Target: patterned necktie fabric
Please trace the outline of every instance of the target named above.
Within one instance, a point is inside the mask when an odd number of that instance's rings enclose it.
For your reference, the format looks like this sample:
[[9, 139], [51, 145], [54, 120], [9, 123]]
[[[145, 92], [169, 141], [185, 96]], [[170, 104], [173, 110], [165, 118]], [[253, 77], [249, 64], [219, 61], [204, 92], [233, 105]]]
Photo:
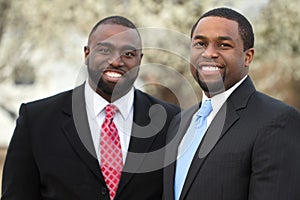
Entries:
[[118, 109], [112, 104], [110, 104], [105, 107], [106, 116], [101, 128], [100, 147], [100, 162], [101, 170], [105, 180], [107, 186], [109, 190], [111, 200], [114, 198], [117, 190], [119, 181], [121, 176], [122, 168], [123, 168], [122, 153], [118, 131], [113, 120], [113, 118]]
[[207, 116], [211, 113], [212, 109], [211, 100], [206, 100], [201, 106], [195, 117], [192, 121], [183, 141], [182, 142], [180, 149], [181, 149], [180, 153], [177, 159], [176, 166], [175, 178], [174, 187], [174, 194], [175, 200], [179, 199], [188, 171], [193, 159], [197, 149], [198, 149], [200, 143], [207, 128]]

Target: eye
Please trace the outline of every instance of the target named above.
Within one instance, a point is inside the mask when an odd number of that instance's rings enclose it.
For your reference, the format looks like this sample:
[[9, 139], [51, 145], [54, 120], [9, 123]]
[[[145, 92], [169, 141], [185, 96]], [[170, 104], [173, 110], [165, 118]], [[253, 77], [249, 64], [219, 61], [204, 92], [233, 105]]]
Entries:
[[195, 42], [191, 45], [196, 48], [201, 48], [205, 47], [205, 42], [199, 41]]
[[232, 45], [228, 43], [220, 43], [219, 46], [221, 49], [228, 49], [232, 48]]
[[134, 50], [130, 50], [132, 51], [124, 51], [122, 55], [126, 56], [127, 57], [134, 57], [136, 55], [136, 51]]
[[107, 55], [111, 53], [111, 50], [108, 48], [106, 48], [102, 47], [98, 49], [98, 52], [102, 54]]

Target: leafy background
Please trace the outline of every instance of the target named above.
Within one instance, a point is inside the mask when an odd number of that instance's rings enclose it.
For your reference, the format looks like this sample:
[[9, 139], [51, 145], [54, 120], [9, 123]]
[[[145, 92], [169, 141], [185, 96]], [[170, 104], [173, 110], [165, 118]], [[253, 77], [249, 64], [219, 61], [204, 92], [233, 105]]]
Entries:
[[[148, 47], [155, 43], [155, 48], [145, 48], [144, 53], [143, 64], [147, 66], [145, 71], [140, 74], [139, 83], [146, 83], [143, 89], [158, 97], [174, 103], [180, 103], [175, 94], [180, 93], [185, 99], [181, 105], [185, 108], [194, 103], [190, 97], [195, 94], [198, 99], [202, 96], [200, 90], [190, 75], [188, 64], [188, 48], [185, 44], [189, 37], [191, 27], [202, 13], [217, 6], [229, 6], [245, 14], [253, 25], [256, 38], [255, 45], [256, 50], [254, 61], [250, 67], [250, 74], [258, 89], [295, 107], [300, 111], [300, 51], [300, 0], [254, 0], [250, 1], [216, 0], [101, 0], [97, 1], [91, 0], [42, 0], [28, 0], [24, 1], [12, 0], [0, 0], [0, 124], [1, 128], [0, 137], [0, 145], [2, 149], [2, 160], [15, 125], [15, 121], [18, 115], [18, 109], [21, 103], [49, 96], [67, 89], [73, 88], [79, 81], [80, 72], [84, 67], [83, 47], [86, 43], [87, 36], [91, 28], [99, 19], [111, 15], [123, 15], [134, 21], [139, 28], [164, 30], [165, 35], [157, 35], [147, 42]], [[192, 89], [192, 94], [182, 82], [170, 75], [170, 69], [183, 76]], [[156, 70], [164, 68], [169, 70]]]

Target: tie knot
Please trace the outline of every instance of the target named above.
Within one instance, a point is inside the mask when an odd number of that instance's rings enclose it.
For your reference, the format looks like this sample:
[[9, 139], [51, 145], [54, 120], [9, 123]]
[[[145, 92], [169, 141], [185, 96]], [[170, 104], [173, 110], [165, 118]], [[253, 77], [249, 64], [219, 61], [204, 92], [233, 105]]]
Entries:
[[116, 113], [118, 109], [115, 105], [111, 104], [109, 104], [105, 107], [106, 117], [108, 119], [112, 119]]
[[197, 115], [199, 116], [206, 117], [211, 113], [212, 109], [211, 100], [207, 100], [203, 103], [202, 104], [200, 108], [200, 110], [199, 110]]

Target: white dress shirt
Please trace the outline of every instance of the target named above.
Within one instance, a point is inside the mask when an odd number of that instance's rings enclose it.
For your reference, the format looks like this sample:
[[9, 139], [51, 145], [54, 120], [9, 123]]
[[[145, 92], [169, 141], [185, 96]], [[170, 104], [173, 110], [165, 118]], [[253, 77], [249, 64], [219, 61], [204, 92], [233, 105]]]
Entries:
[[[247, 75], [244, 77], [238, 82], [226, 91], [216, 95], [211, 98], [208, 98], [202, 91], [202, 102], [204, 102], [206, 100], [211, 100], [213, 110], [212, 111], [207, 117], [207, 125], [206, 129], [207, 129], [216, 115], [228, 98], [236, 89], [247, 77]], [[191, 143], [187, 141], [191, 141], [193, 137], [193, 135], [191, 135], [185, 134], [180, 144], [178, 148], [178, 153], [177, 158], [178, 158], [182, 155], [185, 150], [186, 147], [183, 147], [181, 144], [189, 144]], [[196, 121], [195, 120], [197, 112], [193, 115], [192, 121]], [[187, 128], [189, 129], [193, 128], [191, 127]]]
[[[244, 77], [238, 82], [230, 88], [224, 92], [214, 96], [211, 98], [210, 98], [212, 103], [213, 111], [208, 115], [207, 120], [207, 127], [210, 125], [215, 116], [221, 108], [222, 106], [228, 98], [236, 89], [247, 77], [247, 75]], [[202, 97], [202, 102], [203, 102], [208, 99], [209, 99], [203, 92]]]
[[[87, 80], [85, 86], [85, 96], [87, 115], [93, 141], [99, 163], [100, 163], [100, 144], [101, 126], [104, 121], [105, 117], [105, 108], [109, 103], [92, 89]], [[112, 103], [118, 108], [118, 112], [114, 115], [114, 122], [117, 128], [120, 139], [122, 153], [123, 165], [125, 162], [129, 145], [132, 127], [133, 119], [133, 110], [134, 94], [134, 90], [132, 87], [131, 90], [125, 95]]]

